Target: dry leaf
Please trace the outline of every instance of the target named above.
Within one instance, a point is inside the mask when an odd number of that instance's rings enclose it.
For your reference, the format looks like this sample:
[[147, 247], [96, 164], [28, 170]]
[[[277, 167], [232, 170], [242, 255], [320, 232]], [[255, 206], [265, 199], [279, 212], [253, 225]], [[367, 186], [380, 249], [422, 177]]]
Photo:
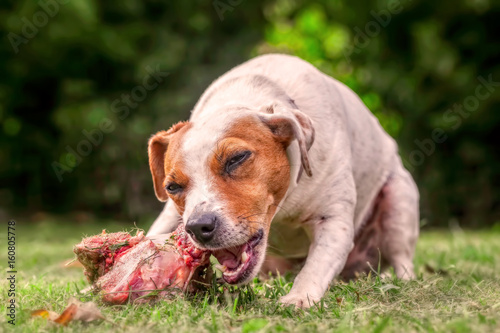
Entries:
[[50, 311], [43, 309], [38, 309], [40, 310], [35, 310], [31, 312], [31, 317], [40, 317], [53, 321], [59, 317], [59, 314], [55, 313], [57, 312]]
[[104, 316], [102, 315], [97, 306], [94, 302], [89, 302], [83, 303], [75, 298], [71, 298], [68, 305], [61, 315], [58, 315], [57, 313], [43, 309], [36, 310], [31, 312], [31, 317], [41, 317], [65, 326], [69, 323], [74, 320], [80, 320], [78, 321], [88, 322], [101, 319], [101, 320], [105, 320]]
[[105, 318], [101, 313], [97, 306], [94, 302], [87, 302], [83, 303], [75, 298], [70, 298], [69, 304], [73, 304], [77, 306], [77, 311], [72, 319], [79, 320], [84, 322], [88, 322], [101, 319], [104, 320]]
[[58, 318], [53, 321], [57, 323], [58, 323], [65, 326], [72, 320], [76, 313], [78, 309], [78, 305], [72, 304], [68, 306]]

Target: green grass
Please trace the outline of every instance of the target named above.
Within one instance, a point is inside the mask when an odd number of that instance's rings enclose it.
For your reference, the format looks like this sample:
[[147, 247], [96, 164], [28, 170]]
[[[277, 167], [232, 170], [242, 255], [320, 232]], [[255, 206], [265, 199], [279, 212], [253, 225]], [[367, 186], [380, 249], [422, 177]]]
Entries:
[[[94, 234], [105, 228], [112, 232], [122, 230], [124, 225], [108, 222], [81, 225], [41, 222], [36, 224], [18, 225], [17, 236], [17, 319], [15, 328], [6, 322], [7, 280], [1, 277], [1, 304], [0, 331], [37, 332], [133, 332], [137, 331], [150, 332], [215, 332], [222, 331], [245, 332], [322, 332], [326, 331], [351, 332], [489, 332], [500, 331], [500, 231], [462, 232], [434, 231], [423, 233], [418, 244], [416, 267], [418, 279], [406, 283], [393, 278], [379, 279], [376, 275], [349, 283], [334, 283], [320, 305], [308, 311], [299, 311], [279, 305], [278, 298], [291, 289], [292, 276], [264, 281], [255, 281], [250, 287], [238, 288], [219, 287], [204, 294], [163, 301], [153, 305], [106, 306], [95, 300], [108, 320], [86, 324], [75, 322], [64, 328], [40, 319], [30, 319], [30, 310], [43, 308], [59, 312], [64, 308], [69, 298], [88, 286], [80, 268], [64, 268], [61, 262], [72, 257], [72, 246], [78, 242], [83, 234]], [[3, 268], [7, 260], [5, 246], [0, 256]], [[0, 237], [6, 240], [6, 231], [2, 231]]]

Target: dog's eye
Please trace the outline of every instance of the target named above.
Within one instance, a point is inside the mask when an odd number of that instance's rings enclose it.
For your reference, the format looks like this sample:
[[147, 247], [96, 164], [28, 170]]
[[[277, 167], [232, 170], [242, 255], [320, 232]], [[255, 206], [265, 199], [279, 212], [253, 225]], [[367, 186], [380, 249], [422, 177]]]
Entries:
[[234, 170], [240, 165], [247, 159], [250, 157], [251, 153], [250, 151], [244, 151], [233, 156], [229, 159], [227, 161], [225, 165], [225, 170], [228, 174]]
[[182, 190], [182, 186], [176, 183], [173, 182], [168, 184], [165, 187], [166, 191], [170, 193], [171, 194], [175, 194], [181, 191]]

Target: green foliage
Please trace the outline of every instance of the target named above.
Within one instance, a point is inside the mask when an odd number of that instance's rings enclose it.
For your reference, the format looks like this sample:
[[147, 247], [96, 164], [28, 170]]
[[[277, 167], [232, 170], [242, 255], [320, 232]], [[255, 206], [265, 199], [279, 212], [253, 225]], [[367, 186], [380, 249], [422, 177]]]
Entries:
[[[0, 30], [4, 37], [0, 49], [0, 203], [8, 210], [64, 212], [82, 210], [137, 220], [160, 209], [153, 193], [147, 162], [146, 143], [151, 134], [189, 116], [189, 111], [208, 84], [231, 67], [252, 56], [268, 52], [285, 52], [300, 56], [352, 88], [377, 117], [382, 125], [400, 144], [400, 152], [404, 162], [415, 177], [421, 191], [422, 215], [429, 225], [447, 225], [456, 218], [461, 225], [473, 226], [490, 225], [500, 220], [500, 158], [497, 146], [500, 114], [494, 111], [500, 104], [497, 86], [469, 112], [463, 108], [476, 96], [480, 77], [500, 81], [498, 58], [500, 45], [497, 41], [499, 3], [483, 1], [424, 1], [382, 0], [378, 2], [326, 0], [313, 1], [301, 0], [247, 1], [237, 2], [135, 0], [98, 2], [93, 0], [71, 1], [61, 4], [55, 0], [37, 2], [21, 0], [0, 4]], [[85, 131], [97, 141], [99, 130], [103, 141], [84, 148]], [[166, 73], [161, 82], [148, 80], [155, 68]], [[39, 20], [44, 11], [42, 4], [53, 4], [45, 24]], [[86, 156], [74, 157], [78, 148], [92, 151]], [[135, 94], [139, 102], [126, 100]], [[447, 138], [436, 143], [435, 135]], [[217, 10], [214, 3], [226, 5]], [[455, 105], [464, 106], [460, 113]], [[144, 88], [155, 83], [154, 89]]]

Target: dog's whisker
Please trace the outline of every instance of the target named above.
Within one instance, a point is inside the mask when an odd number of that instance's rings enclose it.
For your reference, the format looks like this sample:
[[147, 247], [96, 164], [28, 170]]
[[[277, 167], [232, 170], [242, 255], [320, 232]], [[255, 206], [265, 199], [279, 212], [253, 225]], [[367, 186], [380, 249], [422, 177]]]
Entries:
[[246, 212], [248, 213], [244, 213], [238, 216], [237, 219], [241, 219], [239, 218], [245, 219], [253, 216], [260, 215], [266, 215], [270, 213], [260, 213]]
[[277, 204], [270, 204], [277, 207], [281, 210], [282, 210], [286, 213], [286, 217], [289, 218], [293, 217], [292, 216], [290, 212], [282, 206]]
[[267, 246], [268, 249], [277, 250], [275, 251], [280, 252], [280, 249], [279, 248], [268, 243]]
[[254, 216], [261, 215], [267, 215], [270, 213], [256, 213], [254, 214], [253, 214], [243, 217], [243, 219], [246, 219]]
[[246, 219], [242, 219], [247, 223], [248, 226], [254, 229], [257, 229], [254, 231], [257, 231], [260, 227], [264, 227], [265, 225], [265, 223], [261, 221], [255, 221]]

